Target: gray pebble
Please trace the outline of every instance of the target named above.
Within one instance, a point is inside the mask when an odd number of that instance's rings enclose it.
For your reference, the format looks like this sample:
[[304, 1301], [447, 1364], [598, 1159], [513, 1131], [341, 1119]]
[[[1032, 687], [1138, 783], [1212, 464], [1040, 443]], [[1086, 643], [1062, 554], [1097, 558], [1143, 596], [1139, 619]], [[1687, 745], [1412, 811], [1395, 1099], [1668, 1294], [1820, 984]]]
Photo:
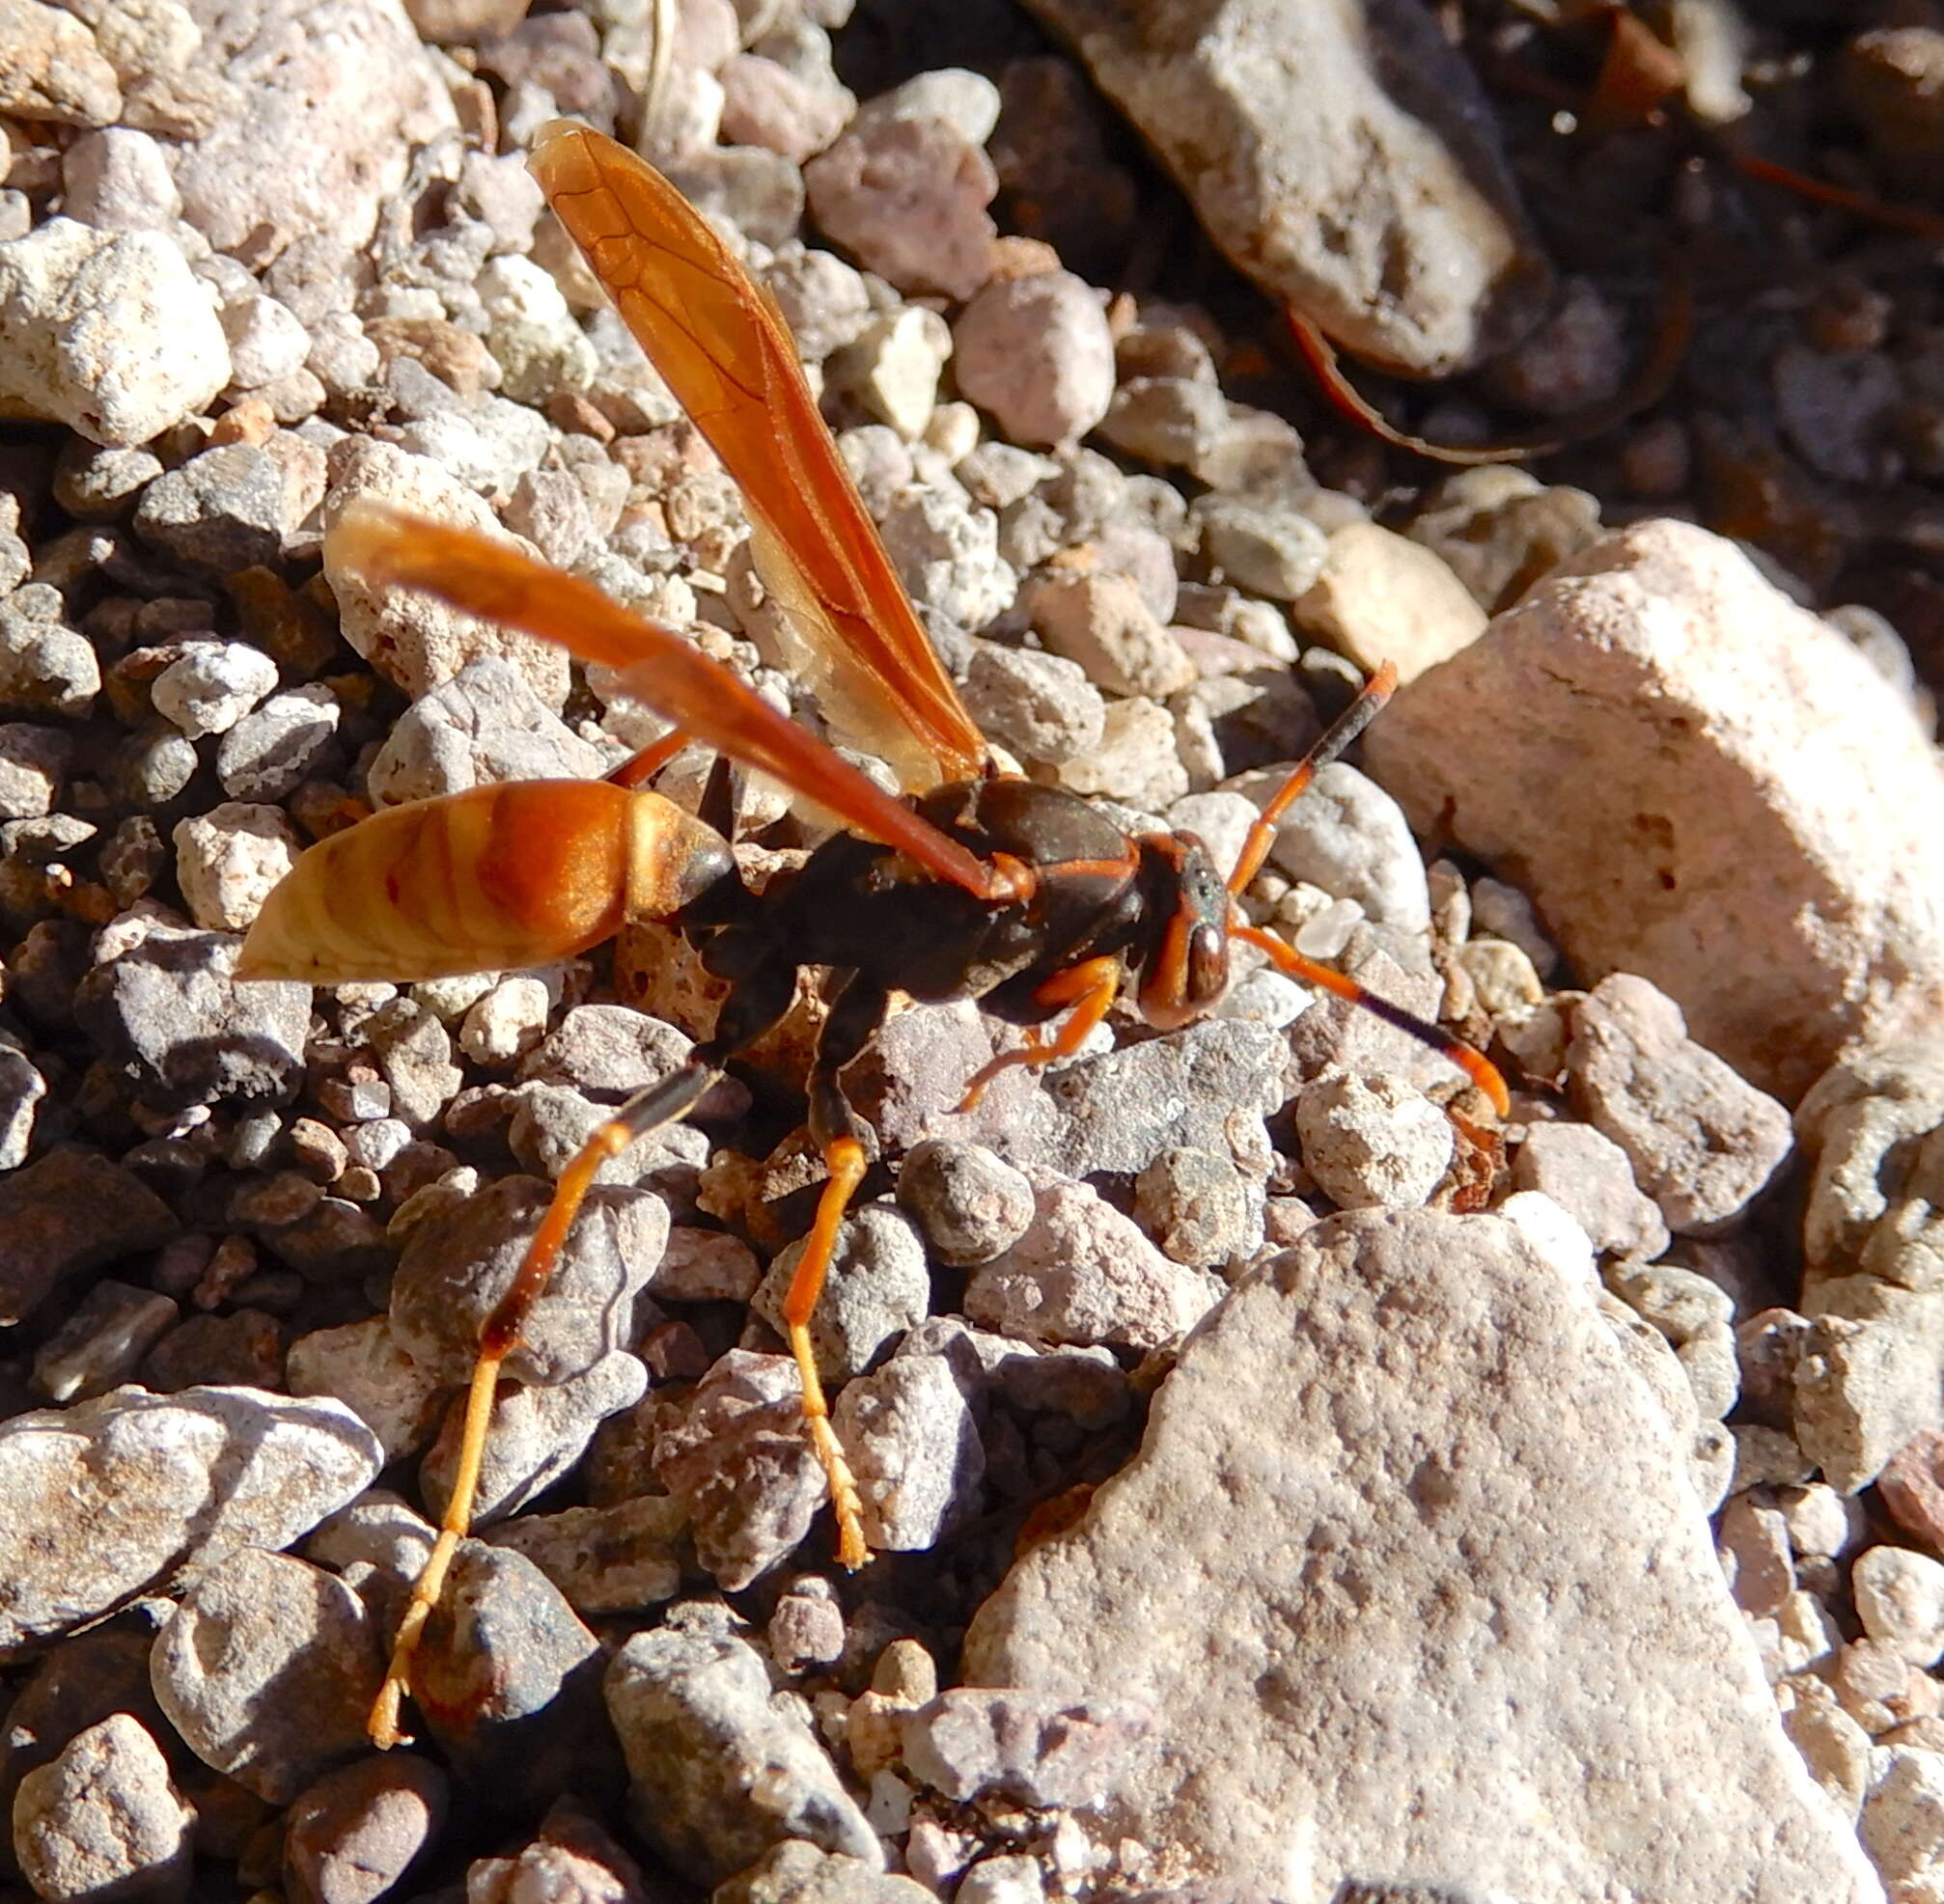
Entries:
[[[1285, 814], [1270, 851], [1270, 863], [1291, 877], [1318, 886], [1334, 897], [1354, 898], [1374, 921], [1411, 933], [1428, 932], [1430, 921], [1429, 892], [1423, 862], [1401, 809], [1391, 796], [1352, 766], [1337, 760], [1319, 770], [1310, 787]], [[1282, 777], [1271, 771], [1250, 776], [1245, 790], [1262, 804], [1280, 788]]]
[[[890, 1340], [914, 1325], [929, 1311], [930, 1286], [924, 1252], [909, 1219], [894, 1208], [875, 1203], [855, 1209], [844, 1224], [817, 1308], [808, 1326], [818, 1370], [827, 1384], [838, 1385], [870, 1366]], [[780, 1335], [785, 1334], [782, 1306], [804, 1246], [800, 1241], [779, 1254], [752, 1300], [752, 1308]]]
[[438, 1839], [446, 1819], [449, 1784], [444, 1771], [424, 1756], [397, 1752], [371, 1755], [325, 1775], [297, 1797], [285, 1817], [282, 1874], [293, 1904], [370, 1904], [391, 1891], [420, 1854]]
[[1090, 570], [1052, 567], [1040, 571], [1020, 592], [1020, 607], [1049, 651], [1076, 662], [1098, 686], [1117, 696], [1165, 697], [1186, 687], [1195, 677], [1194, 666], [1178, 641], [1153, 613], [1134, 577], [1105, 567]]
[[991, 1794], [1033, 1807], [1103, 1806], [1131, 1768], [1133, 1752], [1153, 1727], [1151, 1714], [1135, 1704], [1073, 1703], [1043, 1693], [961, 1686], [945, 1692], [902, 1721], [904, 1761], [915, 1777], [947, 1797], [961, 1802]]
[[1208, 1020], [1068, 1067], [1045, 1079], [1043, 1089], [1061, 1116], [1045, 1145], [1045, 1162], [1068, 1176], [1082, 1177], [1104, 1172], [1132, 1175], [1147, 1168], [1165, 1148], [1187, 1146], [1227, 1154], [1263, 1145], [1262, 1121], [1284, 1102], [1285, 1045], [1281, 1035], [1261, 1025], [1230, 1020]]
[[969, 1267], [992, 1259], [1020, 1239], [1033, 1219], [1036, 1200], [1028, 1177], [984, 1145], [946, 1140], [928, 1140], [911, 1148], [899, 1172], [897, 1198], [917, 1224], [931, 1254], [950, 1267]]
[[1139, 1174], [1135, 1183], [1133, 1216], [1163, 1253], [1176, 1262], [1217, 1269], [1249, 1254], [1261, 1237], [1263, 1200], [1229, 1156], [1191, 1147], [1166, 1149]]
[[1292, 601], [1305, 593], [1321, 573], [1329, 539], [1317, 525], [1301, 515], [1260, 508], [1234, 497], [1216, 494], [1198, 499], [1189, 513], [1199, 527], [1203, 553], [1209, 565], [1245, 591], [1280, 601]]
[[324, 683], [306, 683], [287, 693], [275, 695], [239, 720], [224, 737], [217, 754], [217, 775], [226, 792], [236, 800], [280, 801], [289, 797], [306, 779], [316, 777], [323, 754], [337, 734], [343, 710], [334, 692]]
[[69, 733], [42, 726], [23, 723], [0, 723], [0, 819], [36, 818], [52, 813], [58, 800], [73, 750], [73, 740]]
[[772, 1661], [784, 1674], [794, 1678], [815, 1668], [836, 1666], [844, 1657], [847, 1637], [844, 1613], [831, 1584], [823, 1575], [810, 1574], [798, 1578], [777, 1602], [764, 1628], [764, 1642]]
[[1104, 730], [1104, 702], [1078, 662], [1059, 655], [985, 641], [974, 644], [965, 685], [967, 704], [982, 730], [1025, 760], [1056, 765], [1098, 745]]
[[1515, 1189], [1543, 1191], [1571, 1214], [1599, 1252], [1650, 1260], [1663, 1254], [1671, 1238], [1657, 1206], [1638, 1189], [1626, 1153], [1592, 1126], [1561, 1122], [1530, 1126], [1513, 1160], [1512, 1180]]
[[803, 1431], [799, 1383], [791, 1358], [736, 1349], [719, 1358], [686, 1397], [663, 1405], [657, 1419], [653, 1456], [655, 1476], [683, 1506], [691, 1520], [697, 1559], [729, 1591], [741, 1590], [800, 1543], [828, 1493], [824, 1473]]
[[963, 629], [980, 629], [1011, 606], [1017, 590], [1017, 576], [997, 552], [997, 521], [990, 511], [969, 508], [964, 501], [930, 487], [913, 487], [901, 493], [880, 522], [883, 539], [908, 593], [919, 607], [934, 609]]
[[281, 553], [285, 536], [292, 527], [284, 465], [264, 448], [236, 442], [204, 451], [177, 469], [167, 471], [144, 488], [133, 518], [135, 531], [147, 541], [191, 568], [225, 576], [252, 566], [274, 565]]
[[[482, 1524], [512, 1514], [567, 1474], [582, 1457], [600, 1422], [634, 1406], [648, 1390], [648, 1370], [639, 1357], [625, 1350], [614, 1350], [589, 1366], [548, 1386], [525, 1386], [502, 1396], [494, 1408], [481, 1468], [473, 1517]], [[462, 1395], [449, 1409], [440, 1434], [420, 1468], [420, 1486], [430, 1509], [443, 1513], [455, 1483], [464, 1412]]]
[[1049, 1176], [1037, 1183], [1035, 1221], [1015, 1245], [972, 1274], [962, 1304], [966, 1317], [997, 1333], [1034, 1343], [1103, 1343], [1147, 1349], [1177, 1340], [1213, 1305], [1218, 1289], [1209, 1280], [1162, 1256], [1137, 1227], [1084, 1184]]
[[47, 1091], [47, 1080], [19, 1046], [0, 1033], [0, 1172], [13, 1172], [24, 1164], [31, 1151], [39, 1111]]
[[575, 1089], [594, 1097], [620, 1100], [666, 1077], [686, 1060], [693, 1041], [671, 1025], [621, 1005], [583, 1005], [572, 1009], [521, 1062], [515, 1075], [522, 1082], [538, 1082]]
[[30, 583], [0, 601], [0, 709], [42, 717], [83, 718], [90, 712], [101, 686], [100, 666], [92, 643], [64, 621], [65, 601], [57, 590]]
[[387, 1316], [379, 1315], [337, 1327], [308, 1332], [291, 1343], [285, 1362], [285, 1381], [292, 1395], [332, 1395], [350, 1408], [376, 1437], [389, 1463], [424, 1449], [437, 1428], [445, 1389], [435, 1372], [401, 1349]]
[[[449, 1383], [468, 1378], [482, 1326], [510, 1284], [551, 1195], [531, 1178], [508, 1177], [470, 1198], [447, 1220], [416, 1227], [406, 1243], [391, 1288], [390, 1320], [403, 1352]], [[536, 1305], [504, 1368], [508, 1378], [522, 1383], [551, 1385], [591, 1367], [625, 1339], [634, 1299], [652, 1274], [667, 1232], [667, 1211], [654, 1196], [626, 1189], [597, 1188], [588, 1195], [546, 1290]]]
[[[534, 1083], [517, 1087], [507, 1139], [520, 1167], [556, 1180], [598, 1126], [612, 1118], [615, 1106], [596, 1103], [577, 1090], [561, 1086]], [[673, 1214], [693, 1215], [698, 1177], [709, 1155], [709, 1141], [692, 1125], [679, 1122], [637, 1140], [617, 1156], [603, 1160], [594, 1181], [602, 1186], [651, 1188], [664, 1199]]]
[[226, 1099], [261, 1104], [288, 1103], [301, 1085], [310, 1017], [310, 988], [296, 982], [238, 982], [232, 977], [238, 941], [231, 936], [155, 924], [138, 943], [86, 976], [75, 997], [75, 1017], [102, 1056], [128, 1077], [141, 1100], [158, 1110], [178, 1110]]
[[65, 1409], [29, 1412], [0, 1424], [0, 1567], [13, 1586], [0, 1626], [0, 1647], [10, 1648], [69, 1629], [189, 1570], [207, 1569], [243, 1546], [281, 1549], [375, 1480], [383, 1457], [369, 1430], [343, 1405], [331, 1400], [295, 1400], [235, 1388], [206, 1388], [164, 1397], [126, 1388]]
[[975, 1412], [946, 1357], [902, 1353], [878, 1369], [847, 1384], [837, 1399], [832, 1419], [857, 1479], [866, 1542], [874, 1550], [922, 1552], [980, 1511], [986, 1462]]
[[119, 1712], [73, 1737], [52, 1762], [26, 1774], [14, 1800], [13, 1831], [14, 1856], [38, 1896], [52, 1900], [102, 1899], [121, 1904], [171, 1904], [189, 1895], [196, 1813], [175, 1785], [161, 1750], [138, 1719]]
[[711, 1904], [926, 1904], [940, 1893], [909, 1877], [890, 1874], [856, 1857], [824, 1851], [797, 1836], [778, 1843], [747, 1869], [720, 1884], [711, 1893]]
[[883, 1868], [878, 1841], [807, 1726], [771, 1702], [768, 1677], [757, 1652], [738, 1639], [666, 1630], [637, 1635], [616, 1656], [607, 1675], [606, 1701], [628, 1764], [632, 1822], [669, 1863], [691, 1882], [711, 1886], [729, 1877], [785, 1839], [795, 1838], [861, 1860], [872, 1872]]
[[81, 1302], [34, 1354], [34, 1385], [54, 1403], [88, 1400], [130, 1378], [154, 1342], [178, 1320], [179, 1306], [167, 1296], [105, 1277], [93, 1283]]
[[1704, 1230], [1737, 1214], [1771, 1177], [1792, 1145], [1789, 1111], [1688, 1037], [1680, 1008], [1646, 980], [1620, 973], [1601, 981], [1575, 1010], [1567, 1065], [1575, 1098], [1591, 1121], [1628, 1153], [1637, 1180], [1677, 1234]]
[[463, 1781], [495, 1792], [507, 1807], [542, 1805], [586, 1778], [609, 1776], [614, 1745], [600, 1720], [601, 1646], [541, 1569], [519, 1553], [467, 1539], [457, 1550], [439, 1614], [429, 1622], [413, 1680], [413, 1701]]
[[567, 1508], [552, 1514], [525, 1514], [490, 1531], [482, 1537], [490, 1545], [515, 1550], [537, 1564], [579, 1614], [589, 1616], [644, 1610], [671, 1599], [680, 1589], [682, 1538], [688, 1524], [682, 1504], [668, 1495], [642, 1494], [606, 1506]]
[[366, 1024], [363, 1035], [391, 1090], [393, 1115], [420, 1129], [433, 1122], [463, 1083], [463, 1073], [453, 1059], [453, 1040], [436, 1014], [407, 999], [394, 999], [379, 1008]]
[[201, 1574], [156, 1640], [151, 1668], [155, 1697], [175, 1728], [203, 1761], [275, 1805], [288, 1804], [317, 1778], [366, 1747], [366, 1719], [382, 1676], [380, 1640], [363, 1604], [338, 1577], [292, 1556], [245, 1547]]

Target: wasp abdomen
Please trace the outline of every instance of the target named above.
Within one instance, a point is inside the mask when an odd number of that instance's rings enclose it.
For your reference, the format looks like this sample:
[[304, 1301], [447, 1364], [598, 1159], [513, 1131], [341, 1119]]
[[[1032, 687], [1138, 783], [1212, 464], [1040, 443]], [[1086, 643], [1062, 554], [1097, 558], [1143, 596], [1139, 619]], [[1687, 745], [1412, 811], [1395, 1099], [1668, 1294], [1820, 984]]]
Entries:
[[660, 796], [597, 781], [512, 782], [389, 808], [312, 847], [268, 899], [247, 935], [236, 969], [242, 978], [299, 980], [316, 985], [380, 980], [400, 982], [549, 963], [586, 950], [611, 935], [627, 917], [658, 917], [675, 910], [722, 867], [727, 852], [718, 837]]

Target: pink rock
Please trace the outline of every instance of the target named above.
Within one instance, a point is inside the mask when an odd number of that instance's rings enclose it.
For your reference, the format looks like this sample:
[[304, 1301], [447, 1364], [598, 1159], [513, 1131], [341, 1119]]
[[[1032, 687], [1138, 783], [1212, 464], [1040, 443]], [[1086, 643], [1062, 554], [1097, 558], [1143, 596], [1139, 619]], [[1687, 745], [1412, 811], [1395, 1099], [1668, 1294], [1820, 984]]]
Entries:
[[1064, 270], [989, 283], [972, 299], [954, 327], [955, 368], [962, 395], [993, 415], [1010, 441], [1024, 445], [1055, 445], [1079, 439], [1104, 418], [1116, 383], [1114, 345], [1098, 296], [1080, 279]]
[[804, 169], [810, 207], [819, 227], [864, 264], [907, 293], [941, 291], [955, 298], [967, 298], [986, 281], [996, 229], [986, 209], [998, 189], [996, 176], [983, 149], [969, 143], [954, 128], [935, 120], [866, 119]]
[[1884, 1504], [1899, 1527], [1935, 1553], [1944, 1553], [1944, 1431], [1932, 1428], [1917, 1434], [1894, 1457], [1878, 1477], [1878, 1486]]
[[1525, 889], [1589, 983], [1622, 969], [1647, 977], [1682, 1007], [1691, 1035], [1763, 1087], [1792, 1101], [1847, 1044], [1889, 1036], [1944, 1006], [1944, 770], [1905, 701], [1844, 637], [1775, 591], [1733, 544], [1687, 524], [1651, 521], [1599, 540], [1566, 565], [1472, 646], [1404, 688], [1370, 734], [1366, 760], [1422, 830], [1453, 837]]
[[256, 263], [273, 258], [301, 235], [326, 232], [357, 250], [372, 238], [381, 203], [403, 185], [410, 151], [457, 123], [431, 53], [418, 42], [401, 10], [370, 0], [326, 0], [319, 6], [263, 0], [224, 10], [206, 33], [202, 58], [236, 85], [240, 105], [175, 162], [185, 215], [215, 246]]

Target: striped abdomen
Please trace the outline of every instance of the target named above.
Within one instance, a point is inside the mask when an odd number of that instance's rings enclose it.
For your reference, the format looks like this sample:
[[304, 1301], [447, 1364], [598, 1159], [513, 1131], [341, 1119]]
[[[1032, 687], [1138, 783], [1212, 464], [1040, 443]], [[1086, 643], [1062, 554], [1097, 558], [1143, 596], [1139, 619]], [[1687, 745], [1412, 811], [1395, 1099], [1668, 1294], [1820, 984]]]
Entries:
[[387, 809], [310, 848], [268, 898], [246, 937], [236, 969], [238, 978], [297, 980], [316, 984], [382, 980], [400, 982], [478, 972], [520, 969], [570, 956], [608, 938], [626, 919], [665, 917], [689, 901], [732, 866], [721, 837], [655, 793], [585, 780], [503, 783]]

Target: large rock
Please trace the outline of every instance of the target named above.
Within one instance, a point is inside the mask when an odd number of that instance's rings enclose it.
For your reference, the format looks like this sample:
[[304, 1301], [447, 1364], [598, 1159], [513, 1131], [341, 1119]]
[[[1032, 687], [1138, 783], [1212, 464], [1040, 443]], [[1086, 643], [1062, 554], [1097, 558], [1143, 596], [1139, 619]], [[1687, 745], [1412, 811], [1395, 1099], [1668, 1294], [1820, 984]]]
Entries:
[[1944, 1011], [1944, 771], [1906, 702], [1847, 639], [1775, 591], [1733, 544], [1688, 524], [1644, 522], [1592, 545], [1494, 622], [1486, 637], [1402, 690], [1369, 736], [1366, 762], [1422, 830], [1448, 834], [1524, 888], [1588, 983], [1623, 969], [1646, 977], [1681, 1006], [1692, 1036], [1764, 1089], [1792, 1101], [1845, 1047]]
[[1585, 1282], [1565, 1278], [1504, 1219], [1375, 1210], [1328, 1218], [1239, 1289], [1182, 1350], [1134, 1465], [1102, 1488], [1082, 1524], [1031, 1552], [976, 1617], [965, 1643], [968, 1680], [1078, 1698], [1090, 1694], [1151, 1707], [1155, 1727], [1135, 1773], [1086, 1829], [1107, 1847], [1129, 1835], [1189, 1871], [1272, 1895], [1332, 1897], [1348, 1879], [1458, 1883], [1541, 1904], [1628, 1894], [1666, 1904], [1862, 1904], [1882, 1894], [1854, 1839], [1785, 1737], [1757, 1657], [1724, 1585], [1670, 1416], [1639, 1378]]
[[1217, 244], [1272, 297], [1293, 305], [1352, 349], [1421, 375], [1449, 374], [1490, 356], [1527, 330], [1544, 306], [1551, 275], [1534, 243], [1474, 75], [1415, 0], [1030, 0], [1031, 10], [1073, 45], [1099, 86], [1130, 118], [1178, 178]]
[[382, 1451], [369, 1430], [342, 1404], [329, 1399], [299, 1400], [244, 1388], [200, 1387], [162, 1396], [129, 1386], [66, 1410], [46, 1409], [16, 1415], [0, 1429], [0, 1659], [12, 1660], [129, 1600], [205, 1572], [245, 1546], [276, 1551], [293, 1541], [369, 1486], [382, 1467]]

